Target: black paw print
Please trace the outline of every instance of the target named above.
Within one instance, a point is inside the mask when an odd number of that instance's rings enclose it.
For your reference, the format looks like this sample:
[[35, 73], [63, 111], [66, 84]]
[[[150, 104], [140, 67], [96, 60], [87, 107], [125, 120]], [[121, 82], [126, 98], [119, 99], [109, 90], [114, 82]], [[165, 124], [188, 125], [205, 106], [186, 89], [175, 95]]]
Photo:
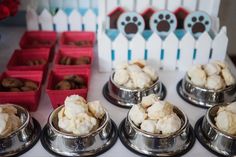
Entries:
[[177, 20], [174, 14], [166, 10], [162, 10], [164, 11], [160, 11], [152, 15], [151, 19], [150, 20], [150, 25], [152, 30], [161, 36], [166, 36], [171, 32], [172, 32], [176, 29], [177, 25]]
[[195, 12], [189, 15], [188, 16], [185, 21], [185, 29], [193, 34], [194, 36], [199, 37], [202, 33], [206, 31], [208, 32], [210, 30], [211, 26], [211, 21], [209, 15], [207, 13], [198, 11], [199, 12]]
[[144, 29], [145, 23], [144, 25], [144, 20], [141, 15], [137, 14], [139, 13], [132, 12], [128, 12], [123, 14], [119, 17], [118, 22], [118, 29], [124, 34], [129, 37], [131, 37], [137, 33], [139, 32], [141, 33]]

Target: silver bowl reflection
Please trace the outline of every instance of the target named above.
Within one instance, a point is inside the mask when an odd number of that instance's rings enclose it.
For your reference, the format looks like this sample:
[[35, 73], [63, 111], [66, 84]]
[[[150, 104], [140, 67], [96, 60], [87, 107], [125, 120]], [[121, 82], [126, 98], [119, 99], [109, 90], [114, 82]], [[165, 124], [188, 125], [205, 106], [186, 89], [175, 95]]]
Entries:
[[222, 155], [227, 156], [235, 156], [236, 154], [236, 136], [231, 135], [225, 132], [220, 130], [215, 124], [215, 120], [214, 120], [217, 115], [218, 109], [223, 105], [216, 105], [209, 109], [203, 119], [202, 124], [198, 127], [201, 127], [202, 135], [203, 135], [205, 140], [207, 141], [203, 142], [212, 150]]
[[223, 89], [217, 90], [210, 90], [205, 88], [199, 87], [193, 84], [190, 80], [188, 76], [186, 75], [182, 81], [182, 83], [180, 89], [178, 89], [181, 96], [182, 97], [187, 101], [191, 103], [200, 107], [208, 108], [213, 106], [216, 104], [223, 104], [232, 102], [236, 100], [236, 85], [232, 85], [227, 87]]
[[48, 122], [43, 132], [43, 136], [41, 139], [41, 141], [45, 149], [46, 149], [51, 153], [55, 155], [64, 156], [90, 156], [100, 154], [105, 151], [107, 150], [116, 142], [117, 138], [117, 134], [116, 125], [115, 127], [107, 112], [106, 113], [103, 119], [101, 120], [99, 128], [86, 135], [81, 136], [77, 136], [71, 133], [67, 133], [60, 131], [59, 127], [58, 126], [58, 112], [65, 106], [61, 106], [54, 110], [49, 117]]
[[[156, 94], [158, 98], [162, 100], [165, 97], [166, 93], [164, 85], [160, 82], [159, 77], [150, 87], [142, 89], [129, 89], [119, 85], [113, 79], [115, 72], [113, 72], [107, 84], [107, 91], [105, 91], [104, 95], [111, 103], [122, 107], [129, 108], [136, 104], [142, 103], [141, 102], [143, 97], [147, 96], [151, 94]], [[106, 84], [104, 87], [105, 88]]]
[[150, 156], [176, 156], [184, 154], [190, 150], [194, 144], [195, 140], [193, 129], [189, 123], [188, 119], [185, 114], [176, 107], [175, 106], [174, 111], [179, 117], [180, 117], [182, 125], [180, 129], [176, 132], [172, 134], [168, 135], [155, 134], [144, 131], [137, 127], [127, 115], [126, 119], [121, 123], [120, 128], [120, 138], [123, 144], [129, 149], [139, 154]]
[[0, 137], [1, 144], [0, 145], [0, 156], [17, 156], [21, 154], [22, 154], [28, 150], [38, 141], [41, 129], [39, 123], [34, 120], [31, 117], [28, 111], [22, 107], [21, 106], [13, 105], [17, 110], [17, 116], [19, 117], [22, 124], [19, 128], [11, 133], [5, 137]]

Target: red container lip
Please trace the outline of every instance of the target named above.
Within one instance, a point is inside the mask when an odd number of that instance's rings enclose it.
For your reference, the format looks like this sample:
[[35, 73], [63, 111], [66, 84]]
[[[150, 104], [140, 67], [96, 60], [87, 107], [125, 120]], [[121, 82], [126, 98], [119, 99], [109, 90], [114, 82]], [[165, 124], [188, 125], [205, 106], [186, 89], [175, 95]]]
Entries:
[[31, 111], [36, 111], [39, 103], [41, 92], [41, 88], [42, 77], [43, 73], [40, 71], [6, 71], [1, 75], [0, 76], [0, 80], [4, 79], [2, 78], [10, 77], [29, 80], [36, 82], [38, 86], [38, 88], [36, 91], [18, 92], [4, 92], [0, 91], [0, 103], [11, 103], [20, 105], [26, 108]]
[[[52, 31], [29, 31], [25, 32], [20, 41], [20, 46], [22, 49], [35, 48], [53, 48], [55, 45], [57, 40], [57, 36], [56, 32]], [[32, 42], [33, 41], [35, 40], [42, 41], [50, 41], [50, 44], [41, 44], [35, 45], [37, 44], [33, 45]]]
[[[93, 48], [61, 48], [56, 55], [54, 61], [54, 68], [73, 68], [71, 67], [76, 68], [90, 68], [92, 63], [93, 63], [94, 56], [93, 52]], [[78, 58], [84, 56], [88, 56], [90, 59], [90, 64], [86, 65], [63, 65], [59, 64], [60, 61], [63, 56], [67, 56], [73, 58]]]
[[[10, 70], [26, 70], [24, 71], [31, 70], [46, 70], [46, 69], [48, 65], [50, 49], [45, 48], [43, 49], [31, 49], [15, 50], [9, 61], [7, 65], [7, 68]], [[32, 60], [37, 59], [45, 59], [46, 63], [47, 64], [34, 66], [29, 66], [22, 64], [27, 60]]]
[[[57, 108], [59, 106], [63, 104], [66, 97], [71, 95], [76, 94], [83, 96], [86, 99], [88, 91], [88, 87], [90, 79], [90, 69], [88, 68], [79, 69], [75, 69], [71, 68], [73, 69], [56, 69], [52, 70], [49, 76], [46, 91], [50, 98], [53, 108]], [[62, 80], [65, 75], [79, 75], [84, 77], [86, 81], [87, 88], [81, 89], [63, 90], [54, 90], [55, 85], [60, 81]]]
[[63, 32], [60, 39], [60, 47], [67, 47], [74, 48], [78, 48], [79, 46], [74, 45], [70, 45], [66, 44], [69, 42], [82, 41], [90, 41], [92, 43], [91, 47], [93, 47], [95, 43], [95, 39], [96, 37], [94, 32], [89, 32], [75, 31], [71, 31], [69, 32]]

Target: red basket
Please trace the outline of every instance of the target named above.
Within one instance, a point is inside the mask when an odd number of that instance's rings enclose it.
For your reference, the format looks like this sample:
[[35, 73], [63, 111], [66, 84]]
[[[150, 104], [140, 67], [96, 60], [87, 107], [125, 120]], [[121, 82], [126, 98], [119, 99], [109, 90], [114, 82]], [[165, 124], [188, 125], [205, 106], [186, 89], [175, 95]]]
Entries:
[[[94, 47], [95, 39], [95, 33], [93, 32], [82, 32], [76, 31], [72, 31], [70, 32], [63, 32], [60, 40], [60, 47], [65, 47], [76, 48], [81, 47], [79, 48], [90, 47]], [[84, 40], [87, 44], [83, 46], [82, 44], [81, 46], [72, 44], [72, 45], [69, 43], [78, 42], [84, 42]]]
[[[44, 48], [46, 49], [31, 49], [15, 50], [15, 51], [11, 57], [7, 65], [8, 70], [25, 71], [43, 71], [43, 81], [44, 81], [47, 74], [47, 72], [49, 57], [50, 49]], [[32, 66], [28, 66], [26, 65], [27, 61], [31, 60], [35, 60], [38, 59], [44, 59], [46, 62], [46, 64], [42, 65]]]
[[[51, 101], [53, 108], [57, 108], [59, 106], [64, 104], [64, 99], [65, 101], [66, 97], [74, 94], [79, 95], [85, 98], [85, 99], [87, 98], [88, 88], [90, 77], [90, 69], [88, 68], [79, 69], [75, 69], [71, 68], [73, 69], [56, 69], [52, 70], [49, 76], [47, 88], [46, 90], [49, 97]], [[63, 80], [63, 77], [68, 75], [78, 75], [83, 77], [86, 81], [87, 88], [82, 89], [64, 90], [54, 90], [55, 86], [59, 81]]]
[[[70, 67], [77, 68], [90, 68], [93, 61], [94, 56], [93, 53], [93, 48], [72, 48], [74, 49], [70, 48], [61, 48], [57, 54], [56, 54], [54, 62], [54, 68], [58, 69], [59, 68], [72, 68]], [[60, 63], [60, 59], [61, 61], [62, 57], [69, 57], [75, 59], [83, 56], [86, 56], [90, 58], [90, 64], [82, 65], [61, 65]]]
[[53, 59], [56, 43], [57, 39], [57, 35], [56, 32], [52, 31], [28, 31], [26, 32], [25, 32], [20, 41], [20, 47], [23, 49], [41, 48], [50, 48], [50, 61], [54, 60]]
[[41, 86], [42, 76], [42, 72], [38, 71], [6, 71], [0, 76], [0, 80], [4, 79], [2, 78], [10, 77], [29, 80], [36, 82], [38, 85], [38, 90], [34, 91], [24, 92], [1, 92], [0, 90], [0, 103], [9, 103], [16, 104], [20, 105], [24, 107], [30, 111], [36, 111], [38, 106], [41, 94]]

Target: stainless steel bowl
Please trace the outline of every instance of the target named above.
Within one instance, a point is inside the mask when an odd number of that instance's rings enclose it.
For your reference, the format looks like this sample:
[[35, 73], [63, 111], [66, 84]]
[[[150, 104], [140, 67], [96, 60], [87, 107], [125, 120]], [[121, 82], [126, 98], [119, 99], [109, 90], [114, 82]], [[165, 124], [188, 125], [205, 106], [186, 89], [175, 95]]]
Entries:
[[167, 136], [168, 135], [155, 134], [149, 133], [142, 130], [137, 127], [131, 120], [128, 115], [126, 118], [121, 124], [119, 130], [119, 136], [122, 142], [127, 148], [136, 153], [139, 154], [150, 156], [178, 156], [187, 153], [192, 147], [194, 145], [195, 139], [194, 133], [192, 128], [185, 114], [176, 107], [175, 106], [174, 111], [180, 118], [182, 123], [182, 124], [181, 128], [176, 132]]
[[22, 124], [18, 129], [7, 136], [2, 138], [0, 136], [0, 156], [7, 156], [5, 157], [12, 156], [18, 156], [24, 153], [30, 149], [36, 144], [39, 139], [41, 130], [41, 128], [38, 122], [34, 119], [32, 119], [28, 111], [22, 107], [21, 106], [13, 105], [17, 110], [17, 116], [19, 117]]
[[143, 97], [147, 96], [151, 94], [156, 94], [159, 99], [162, 100], [165, 98], [166, 94], [166, 90], [165, 86], [161, 83], [159, 79], [156, 80], [153, 85], [152, 84], [149, 88], [141, 89], [129, 89], [121, 86], [116, 83], [115, 82], [113, 78], [115, 72], [113, 72], [109, 79], [108, 83], [106, 83], [103, 89], [103, 94], [106, 99], [113, 104], [114, 104], [121, 107], [127, 108], [131, 108], [133, 105], [141, 103]]
[[218, 115], [217, 114], [218, 109], [223, 105], [216, 105], [209, 109], [204, 117], [204, 118], [199, 120], [195, 127], [195, 130], [197, 137], [201, 144], [211, 151], [217, 155], [230, 156], [235, 156], [236, 154], [236, 136], [233, 136], [217, 128], [214, 118]]
[[44, 129], [42, 134], [41, 141], [43, 146], [48, 152], [57, 156], [88, 156], [97, 155], [102, 153], [106, 151], [114, 145], [117, 139], [118, 135], [116, 125], [112, 121], [109, 116], [107, 112], [106, 113], [100, 124], [100, 127], [96, 130], [86, 135], [81, 136], [77, 136], [73, 134], [62, 132], [58, 127], [58, 112], [65, 106], [61, 106], [54, 110], [49, 117], [48, 122]]
[[210, 90], [205, 88], [199, 87], [193, 84], [190, 80], [188, 76], [186, 75], [182, 81], [177, 85], [177, 89], [178, 93], [183, 99], [192, 104], [200, 107], [207, 108], [214, 106], [216, 104], [223, 104], [232, 102], [236, 100], [236, 84], [234, 85], [229, 86], [224, 89], [216, 90]]

